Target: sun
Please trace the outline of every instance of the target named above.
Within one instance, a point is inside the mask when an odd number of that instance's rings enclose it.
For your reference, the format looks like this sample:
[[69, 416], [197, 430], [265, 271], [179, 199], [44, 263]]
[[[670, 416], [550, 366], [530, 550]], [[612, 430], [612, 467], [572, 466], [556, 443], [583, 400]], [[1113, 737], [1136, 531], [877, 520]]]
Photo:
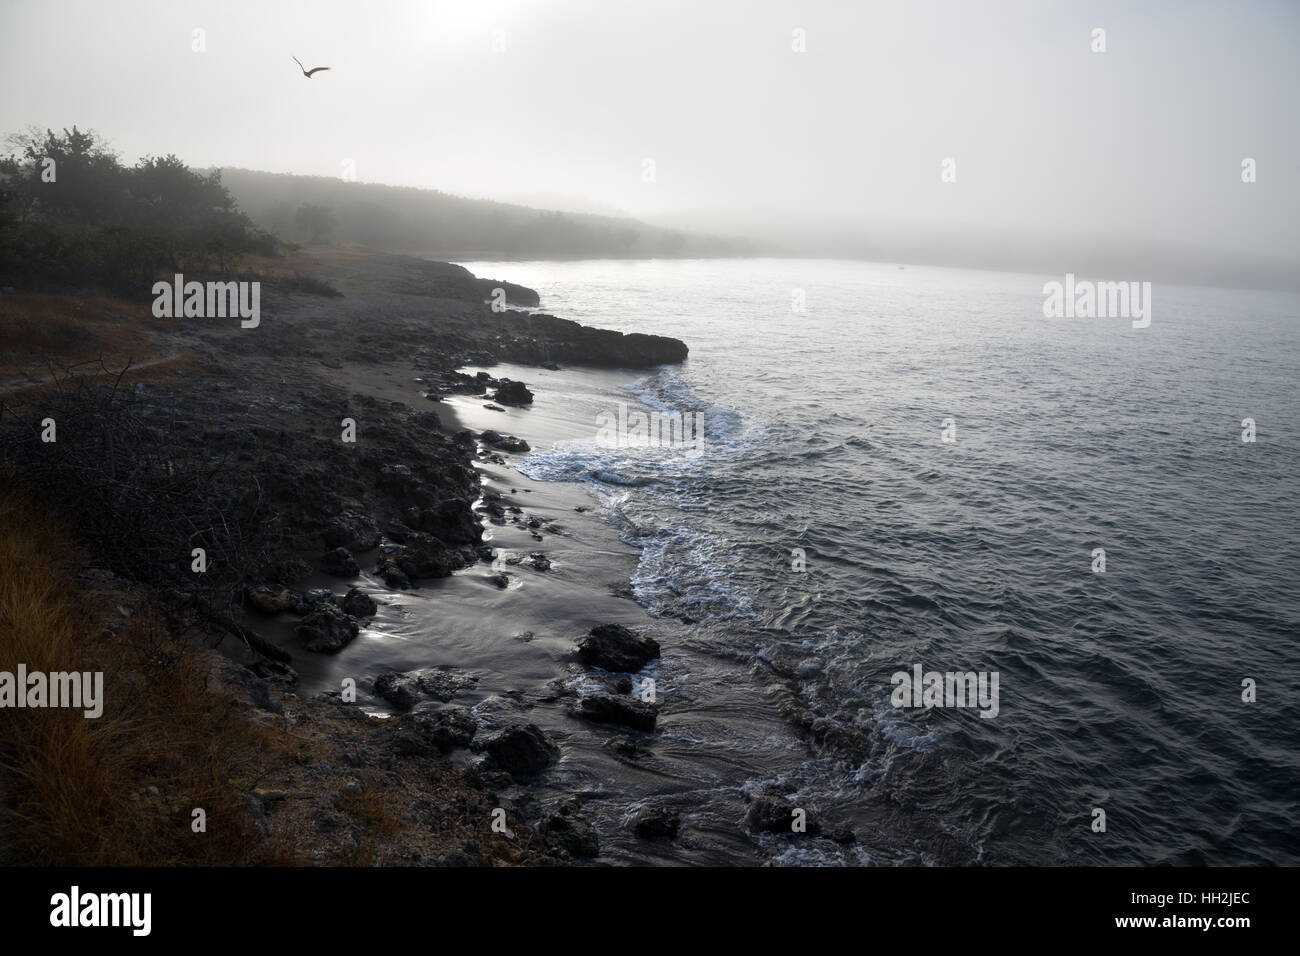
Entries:
[[466, 45], [477, 43], [490, 44], [498, 34], [508, 32], [513, 16], [521, 5], [519, 0], [425, 0], [416, 5], [421, 14], [423, 26], [437, 36], [457, 45]]

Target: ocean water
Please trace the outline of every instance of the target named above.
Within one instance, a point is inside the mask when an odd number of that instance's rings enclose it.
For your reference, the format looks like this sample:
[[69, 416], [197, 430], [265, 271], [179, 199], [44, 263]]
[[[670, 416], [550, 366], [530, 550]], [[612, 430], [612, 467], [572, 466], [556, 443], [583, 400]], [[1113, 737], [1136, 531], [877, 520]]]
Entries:
[[[737, 795], [767, 784], [859, 831], [857, 847], [775, 836], [758, 838], [771, 863], [1080, 864], [1300, 864], [1300, 699], [1300, 509], [1295, 501], [1300, 460], [1300, 297], [1281, 293], [1153, 285], [1151, 326], [1136, 330], [1127, 318], [1047, 319], [1042, 276], [833, 261], [464, 262], [473, 273], [536, 287], [545, 311], [595, 326], [680, 336], [692, 349], [684, 365], [605, 378], [582, 394], [567, 431], [516, 464], [532, 480], [583, 485], [600, 515], [636, 553], [631, 576], [634, 598], [677, 636], [657, 669], [667, 727], [676, 706], [716, 717], [691, 731], [711, 770], [699, 790]], [[894, 707], [892, 674], [924, 671], [997, 673], [997, 716], [966, 707]], [[608, 447], [592, 411], [698, 412], [705, 433], [700, 455], [685, 447]], [[1245, 418], [1255, 420], [1256, 441], [1241, 440]]]

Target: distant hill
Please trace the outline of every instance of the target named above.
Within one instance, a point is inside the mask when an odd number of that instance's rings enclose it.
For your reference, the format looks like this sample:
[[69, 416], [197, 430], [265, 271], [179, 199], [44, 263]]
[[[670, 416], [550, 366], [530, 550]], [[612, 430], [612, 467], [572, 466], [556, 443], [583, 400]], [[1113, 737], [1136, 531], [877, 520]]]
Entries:
[[239, 206], [257, 225], [282, 238], [358, 242], [377, 249], [446, 258], [606, 258], [741, 256], [753, 253], [747, 240], [705, 235], [645, 224], [634, 219], [544, 210], [487, 200], [463, 198], [438, 191], [345, 181], [337, 178], [272, 173], [234, 168], [221, 168], [221, 180]]

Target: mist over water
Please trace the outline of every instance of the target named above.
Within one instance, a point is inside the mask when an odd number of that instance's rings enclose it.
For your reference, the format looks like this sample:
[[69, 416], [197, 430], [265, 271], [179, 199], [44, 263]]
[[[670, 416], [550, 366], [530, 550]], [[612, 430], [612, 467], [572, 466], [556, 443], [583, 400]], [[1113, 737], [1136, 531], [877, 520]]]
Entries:
[[[1156, 285], [1151, 327], [1135, 330], [1127, 319], [1044, 319], [1042, 276], [829, 261], [465, 263], [477, 276], [506, 277], [539, 289], [543, 309], [593, 325], [679, 336], [691, 346], [690, 360], [609, 390], [608, 405], [705, 413], [706, 453], [696, 459], [664, 449], [600, 448], [594, 434], [538, 448], [518, 468], [533, 479], [588, 482], [639, 559], [633, 578], [635, 597], [655, 615], [685, 621], [689, 638], [672, 665], [683, 685], [710, 672], [709, 659], [745, 662], [745, 673], [799, 730], [807, 754], [772, 774], [794, 797], [870, 829], [872, 852], [828, 857], [826, 846], [769, 840], [773, 860], [1022, 864], [1297, 863], [1294, 798], [1300, 770], [1291, 735], [1299, 709], [1290, 698], [1272, 720], [1241, 699], [1245, 677], [1275, 700], [1296, 687], [1300, 536], [1294, 486], [1299, 454], [1297, 295]], [[973, 709], [904, 710], [890, 706], [891, 674], [918, 665], [936, 671], [991, 671], [1000, 674], [1000, 712], [989, 720]], [[1107, 811], [1107, 833], [1089, 829], [1096, 807]], [[791, 572], [793, 548], [807, 552], [807, 572]], [[1257, 422], [1257, 442], [1241, 441], [1243, 418]], [[1106, 549], [1106, 573], [1093, 573], [1095, 548]], [[957, 441], [941, 441], [946, 418]], [[801, 290], [807, 311], [791, 310]]]

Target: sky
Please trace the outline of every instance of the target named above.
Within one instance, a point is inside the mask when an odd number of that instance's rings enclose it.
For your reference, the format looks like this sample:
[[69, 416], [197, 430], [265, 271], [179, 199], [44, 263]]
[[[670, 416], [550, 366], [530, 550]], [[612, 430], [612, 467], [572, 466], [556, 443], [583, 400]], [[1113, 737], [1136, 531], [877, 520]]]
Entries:
[[[103, 133], [128, 162], [146, 154], [175, 153], [190, 164], [338, 176], [349, 161], [358, 179], [585, 211], [620, 212], [656, 221], [747, 234], [779, 231], [792, 236], [898, 233], [1093, 237], [1089, 241], [1173, 241], [1250, 256], [1300, 257], [1300, 2], [991, 0], [808, 0], [424, 0], [196, 2], [189, 0], [0, 0], [0, 132], [76, 125]], [[305, 80], [291, 57], [331, 70]], [[1255, 160], [1255, 183], [1241, 181], [1246, 158]]]

